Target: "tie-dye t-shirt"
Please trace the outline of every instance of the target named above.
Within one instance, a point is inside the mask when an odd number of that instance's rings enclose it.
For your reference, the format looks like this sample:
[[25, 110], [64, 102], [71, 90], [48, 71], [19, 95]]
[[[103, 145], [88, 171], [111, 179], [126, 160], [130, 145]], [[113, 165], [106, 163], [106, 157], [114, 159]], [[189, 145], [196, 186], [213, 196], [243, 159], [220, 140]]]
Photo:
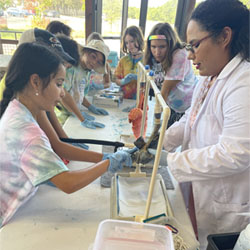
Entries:
[[167, 103], [171, 109], [179, 113], [182, 113], [190, 107], [193, 91], [198, 81], [198, 80], [193, 71], [191, 63], [187, 58], [187, 53], [185, 49], [179, 49], [174, 53], [172, 66], [170, 68], [167, 73], [164, 73], [161, 64], [153, 60], [153, 66], [152, 68], [155, 74], [154, 76], [154, 80], [158, 87], [161, 88], [164, 80], [180, 80], [180, 82], [171, 90], [167, 99]]
[[[81, 109], [82, 107], [82, 102], [84, 97], [87, 96], [89, 90], [90, 84], [90, 79], [91, 71], [89, 70], [84, 70], [80, 65], [76, 67], [72, 66], [72, 67], [67, 69], [66, 72], [66, 76], [64, 84], [64, 89], [69, 92], [71, 96], [72, 96], [76, 103], [78, 108]], [[55, 108], [55, 112], [60, 123], [63, 124], [66, 120], [71, 114], [62, 104], [58, 104], [59, 108]]]
[[[137, 66], [138, 62], [142, 60], [142, 57], [138, 59], [133, 59], [130, 54], [121, 58], [117, 67], [114, 74], [115, 74], [115, 77], [119, 79], [123, 79], [127, 74], [131, 73], [136, 74], [137, 72]], [[123, 92], [125, 100], [126, 99], [136, 99], [137, 80], [132, 80], [132, 81], [124, 86], [121, 87], [121, 88]]]
[[86, 69], [87, 70], [83, 69], [80, 65], [77, 67], [72, 67], [67, 69], [66, 72], [66, 78], [64, 84], [64, 88], [69, 92], [76, 102], [79, 107], [80, 108], [83, 98], [83, 97], [87, 96], [89, 90], [90, 80], [91, 71]]
[[15, 99], [10, 102], [0, 121], [0, 140], [1, 142], [0, 157], [0, 227], [7, 223], [17, 210], [22, 205], [34, 195], [37, 190], [39, 184], [41, 184], [58, 174], [68, 170], [61, 159], [56, 154], [52, 149], [48, 139], [37, 123], [28, 109], [18, 101]]

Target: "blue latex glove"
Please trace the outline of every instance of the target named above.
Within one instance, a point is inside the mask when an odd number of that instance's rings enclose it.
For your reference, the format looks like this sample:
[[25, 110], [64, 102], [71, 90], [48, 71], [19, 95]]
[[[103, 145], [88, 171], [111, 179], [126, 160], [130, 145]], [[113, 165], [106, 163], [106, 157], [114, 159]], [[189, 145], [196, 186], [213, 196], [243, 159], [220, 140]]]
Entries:
[[97, 122], [86, 119], [82, 122], [81, 121], [81, 125], [88, 128], [93, 129], [100, 128], [104, 128], [105, 126], [104, 124]]
[[124, 112], [129, 112], [134, 108], [137, 106], [135, 105], [127, 107], [121, 110]]
[[124, 165], [130, 167], [132, 166], [132, 161], [131, 156], [128, 152], [122, 151], [117, 151], [116, 153], [110, 154], [104, 154], [102, 161], [103, 160], [109, 159], [110, 161], [110, 163], [108, 169], [109, 172], [114, 173], [118, 171], [118, 170], [122, 170], [123, 166]]
[[[167, 160], [168, 152], [164, 150], [162, 150], [161, 153], [159, 165], [163, 166], [167, 166], [168, 165]], [[149, 153], [155, 156], [156, 154], [156, 149], [150, 149], [149, 147], [148, 151]]]
[[124, 151], [130, 154], [132, 154], [139, 150], [139, 148], [135, 147], [134, 148], [126, 150]]
[[88, 108], [88, 110], [95, 114], [100, 115], [109, 115], [109, 113], [105, 110], [101, 108], [98, 108], [91, 104]]
[[84, 119], [93, 120], [91, 121], [95, 120], [95, 117], [90, 115], [85, 112], [82, 111], [81, 113], [84, 118]]
[[89, 148], [89, 146], [83, 143], [69, 143], [72, 145], [83, 149], [88, 150]]
[[134, 74], [130, 73], [126, 75], [121, 81], [121, 85], [123, 86], [127, 84], [133, 80], [137, 80], [137, 74]]
[[48, 181], [46, 182], [44, 183], [50, 186], [55, 187], [56, 187], [55, 184], [50, 181]]
[[93, 89], [98, 90], [104, 89], [104, 85], [102, 83], [100, 84], [96, 84], [96, 83], [92, 81], [91, 86]]

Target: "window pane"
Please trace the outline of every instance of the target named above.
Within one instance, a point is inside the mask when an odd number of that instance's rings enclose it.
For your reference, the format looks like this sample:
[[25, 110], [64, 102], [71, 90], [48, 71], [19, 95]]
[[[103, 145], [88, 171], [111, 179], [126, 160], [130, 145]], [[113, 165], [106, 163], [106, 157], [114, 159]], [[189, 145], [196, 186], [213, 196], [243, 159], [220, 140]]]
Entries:
[[[103, 0], [102, 19], [102, 36], [105, 37], [120, 37], [122, 18], [122, 6], [123, 1], [121, 0]], [[110, 50], [119, 52], [120, 50], [120, 39], [105, 39], [105, 43], [109, 46]]]
[[167, 22], [174, 26], [176, 13], [177, 8], [178, 0], [156, 0], [158, 1], [153, 0], [149, 0], [148, 3], [148, 9], [146, 26], [145, 31], [145, 38], [147, 38], [147, 37], [154, 25], [160, 22]]

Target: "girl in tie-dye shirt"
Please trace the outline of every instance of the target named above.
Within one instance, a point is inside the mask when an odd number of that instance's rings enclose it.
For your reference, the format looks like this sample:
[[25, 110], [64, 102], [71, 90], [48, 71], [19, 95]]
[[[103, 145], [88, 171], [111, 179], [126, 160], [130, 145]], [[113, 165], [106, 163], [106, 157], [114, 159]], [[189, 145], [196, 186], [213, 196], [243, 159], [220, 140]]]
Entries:
[[84, 187], [108, 170], [114, 172], [122, 168], [123, 164], [130, 166], [133, 164], [129, 153], [123, 151], [119, 151], [113, 154], [102, 154], [85, 150], [85, 161], [97, 163], [87, 169], [83, 169], [78, 171], [69, 171], [63, 162], [53, 150], [47, 137], [38, 124], [37, 121], [40, 112], [51, 111], [64, 95], [63, 84], [65, 77], [65, 68], [62, 63], [62, 59], [46, 47], [35, 43], [24, 43], [19, 45], [10, 62], [6, 78], [6, 85], [0, 105], [0, 139], [1, 143], [0, 154], [0, 174], [1, 178], [0, 185], [0, 227], [6, 224], [19, 208], [35, 194], [39, 185], [49, 180], [58, 188], [67, 193], [72, 193]]
[[120, 86], [126, 99], [136, 99], [137, 79], [137, 65], [139, 61], [142, 61], [144, 44], [143, 36], [141, 31], [137, 26], [132, 26], [127, 28], [124, 32], [122, 40], [122, 51], [127, 55], [121, 58], [117, 67], [114, 74], [116, 78], [116, 83]]
[[187, 53], [183, 47], [177, 35], [168, 23], [160, 23], [155, 25], [149, 35], [147, 40], [147, 44], [145, 54], [144, 63], [149, 65], [154, 72], [154, 78], [155, 82], [159, 88], [164, 99], [171, 109], [171, 115], [168, 123], [168, 127], [172, 125], [175, 121], [179, 120], [186, 110], [190, 107], [193, 91], [198, 81], [192, 69], [191, 63], [187, 58]]

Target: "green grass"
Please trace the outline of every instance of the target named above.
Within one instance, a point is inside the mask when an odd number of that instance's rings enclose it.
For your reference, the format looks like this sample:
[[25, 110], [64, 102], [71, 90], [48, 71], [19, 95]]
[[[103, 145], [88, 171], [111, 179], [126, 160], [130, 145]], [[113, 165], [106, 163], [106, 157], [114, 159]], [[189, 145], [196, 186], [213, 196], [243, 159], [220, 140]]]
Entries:
[[[23, 32], [28, 29], [0, 29], [0, 34], [2, 39], [13, 39], [14, 41], [15, 37], [15, 32]], [[72, 32], [73, 38], [84, 38], [85, 36], [85, 31], [74, 31]], [[21, 35], [21, 33], [17, 33], [17, 37], [18, 41]], [[5, 32], [2, 31], [13, 31], [13, 33]]]
[[[24, 29], [18, 30], [14, 29], [10, 29], [6, 28], [8, 29], [2, 29], [0, 30], [0, 34], [2, 39], [13, 39], [14, 41], [15, 37], [15, 32], [23, 32], [26, 30]], [[21, 35], [21, 33], [17, 33], [17, 37], [18, 41]], [[14, 33], [5, 32], [1, 32], [4, 31], [11, 31]]]

